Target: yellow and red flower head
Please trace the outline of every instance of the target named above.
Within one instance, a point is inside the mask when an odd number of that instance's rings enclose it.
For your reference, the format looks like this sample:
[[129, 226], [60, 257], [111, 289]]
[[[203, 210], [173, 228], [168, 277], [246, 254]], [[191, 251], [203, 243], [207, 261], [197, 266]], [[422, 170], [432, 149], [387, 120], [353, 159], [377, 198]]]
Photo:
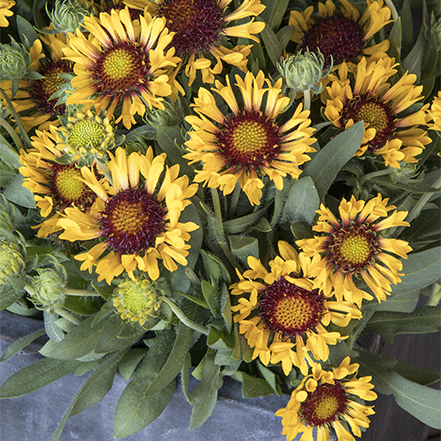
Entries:
[[[226, 115], [217, 108], [215, 97], [207, 89], [201, 88], [193, 106], [195, 111], [200, 116], [189, 116], [185, 118], [194, 128], [189, 133], [191, 139], [186, 144], [189, 151], [184, 157], [192, 163], [202, 161], [203, 169], [197, 171], [195, 182], [202, 182], [210, 188], [220, 188], [225, 195], [230, 194], [238, 183], [249, 199], [252, 205], [258, 205], [262, 196], [263, 181], [261, 176], [268, 176], [280, 191], [283, 187], [283, 178], [288, 175], [297, 179], [301, 172], [299, 166], [310, 159], [306, 153], [315, 151], [311, 146], [315, 140], [312, 136], [314, 129], [310, 127], [309, 111], [303, 111], [300, 103], [291, 118], [283, 124], [277, 123], [277, 117], [289, 103], [289, 99], [281, 94], [282, 78], [273, 87], [261, 70], [256, 76], [248, 72], [243, 79], [236, 74], [237, 88], [233, 88], [226, 76], [227, 86], [217, 80], [212, 90], [218, 94], [230, 109]], [[239, 105], [235, 93], [237, 89], [243, 98], [243, 105]], [[266, 105], [262, 104], [266, 95]]]
[[147, 273], [152, 280], [158, 279], [160, 272], [157, 260], [161, 260], [169, 272], [177, 269], [177, 263], [187, 265], [186, 257], [190, 246], [186, 243], [190, 238], [190, 232], [199, 227], [193, 222], [180, 223], [179, 218], [185, 207], [191, 203], [188, 198], [194, 195], [197, 189], [197, 184], [189, 184], [187, 176], [179, 177], [179, 164], [169, 168], [164, 165], [166, 154], [153, 157], [153, 151], [150, 147], [145, 155], [135, 152], [128, 156], [123, 148], [118, 148], [114, 156], [110, 154], [111, 160], [106, 164], [112, 176], [112, 182], [105, 185], [97, 180], [93, 172], [86, 167], [81, 168], [83, 181], [97, 195], [97, 202], [91, 211], [86, 213], [75, 207], [67, 208], [63, 217], [58, 223], [64, 231], [59, 238], [71, 241], [80, 241], [99, 240], [89, 251], [76, 255], [75, 259], [83, 261], [81, 269], [91, 271], [95, 268], [99, 280], [105, 280], [110, 284], [113, 279], [125, 271], [131, 276], [136, 269]]

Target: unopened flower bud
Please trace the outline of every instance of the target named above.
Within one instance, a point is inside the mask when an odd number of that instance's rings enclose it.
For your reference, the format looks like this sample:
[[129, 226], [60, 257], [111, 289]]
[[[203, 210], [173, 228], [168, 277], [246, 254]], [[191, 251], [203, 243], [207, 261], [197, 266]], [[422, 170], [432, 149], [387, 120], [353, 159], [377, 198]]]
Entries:
[[33, 292], [29, 297], [37, 309], [44, 310], [50, 313], [55, 313], [54, 308], [63, 306], [66, 296], [64, 288], [66, 281], [65, 277], [61, 276], [59, 271], [50, 268], [37, 269], [38, 275], [33, 278], [32, 286]]
[[139, 277], [134, 280], [128, 278], [119, 284], [118, 288], [114, 291], [113, 303], [118, 313], [120, 313], [122, 319], [134, 322], [138, 322], [142, 326], [149, 317], [154, 317], [162, 302], [162, 296], [166, 293], [161, 287], [161, 280], [153, 281], [147, 278]]
[[55, 31], [67, 33], [69, 32], [74, 33], [80, 24], [82, 24], [85, 17], [90, 15], [88, 10], [86, 9], [75, 0], [57, 0], [52, 11], [52, 12], [47, 11], [49, 17]]
[[19, 276], [21, 272], [25, 269], [25, 264], [24, 257], [22, 253], [20, 246], [14, 243], [2, 240], [0, 243], [0, 284], [6, 283], [9, 277], [15, 277]]
[[11, 40], [11, 43], [5, 44], [0, 43], [0, 80], [14, 80], [22, 78], [27, 73], [31, 58], [29, 54], [23, 45]]
[[162, 101], [165, 107], [164, 111], [158, 108], [148, 108], [145, 114], [144, 118], [148, 125], [154, 127], [163, 125], [164, 126], [175, 126], [180, 122], [181, 118], [181, 112], [178, 104], [169, 99]]
[[332, 63], [325, 71], [324, 64], [324, 57], [319, 50], [318, 56], [308, 50], [304, 53], [300, 52], [294, 56], [291, 56], [277, 64], [277, 68], [282, 76], [288, 88], [293, 90], [296, 92], [304, 92], [310, 89], [314, 94], [318, 94], [323, 91], [324, 87], [320, 82], [321, 79], [327, 76], [332, 68]]

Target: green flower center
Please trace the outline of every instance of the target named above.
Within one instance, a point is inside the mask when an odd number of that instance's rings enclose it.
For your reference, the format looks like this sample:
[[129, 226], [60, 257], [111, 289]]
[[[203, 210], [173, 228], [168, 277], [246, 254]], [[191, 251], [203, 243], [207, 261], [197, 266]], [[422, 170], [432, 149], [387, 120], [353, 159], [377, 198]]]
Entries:
[[75, 123], [72, 128], [69, 134], [68, 138], [68, 142], [70, 146], [76, 148], [80, 147], [87, 148], [98, 148], [106, 137], [106, 132], [103, 126], [97, 122], [93, 120], [80, 120]]
[[61, 202], [68, 205], [72, 204], [77, 205], [89, 199], [94, 194], [85, 183], [81, 181], [82, 177], [80, 170], [73, 164], [64, 165], [58, 164], [54, 164], [53, 169], [52, 190], [58, 197]]
[[138, 278], [134, 280], [128, 279], [120, 283], [114, 294], [113, 304], [121, 315], [121, 319], [127, 319], [134, 322], [139, 322], [142, 326], [148, 317], [155, 313], [159, 308], [162, 302], [161, 296], [162, 292], [157, 286], [156, 282], [150, 282], [148, 279]]
[[282, 278], [266, 288], [260, 293], [258, 305], [261, 316], [266, 326], [275, 332], [282, 332], [285, 336], [302, 335], [308, 331], [313, 331], [321, 320], [325, 310], [324, 303], [325, 299], [323, 295], [319, 294], [318, 290], [308, 291]]
[[326, 384], [318, 385], [315, 391], [308, 393], [308, 396], [305, 401], [301, 403], [300, 412], [303, 420], [310, 426], [322, 426], [336, 420], [340, 414], [344, 413], [348, 400], [347, 395], [342, 385], [337, 382], [334, 384]]
[[227, 167], [233, 167], [255, 169], [268, 164], [279, 154], [281, 147], [281, 143], [278, 124], [257, 112], [240, 111], [237, 115], [228, 115], [223, 125], [216, 134], [219, 146], [225, 158]]

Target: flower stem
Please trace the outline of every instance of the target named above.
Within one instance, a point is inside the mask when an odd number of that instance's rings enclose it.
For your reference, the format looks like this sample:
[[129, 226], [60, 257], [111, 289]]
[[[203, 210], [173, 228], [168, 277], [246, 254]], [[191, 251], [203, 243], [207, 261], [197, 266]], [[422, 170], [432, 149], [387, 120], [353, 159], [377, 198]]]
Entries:
[[355, 342], [357, 338], [361, 333], [370, 320], [374, 313], [374, 311], [364, 311], [363, 316], [360, 320], [358, 324], [355, 328], [353, 332], [349, 337], [347, 341], [347, 345], [349, 349], [352, 349]]
[[303, 92], [304, 94], [304, 109], [302, 110], [310, 110], [311, 102], [311, 93], [310, 89], [308, 89]]
[[95, 291], [89, 290], [82, 290], [65, 288], [64, 291], [66, 295], [75, 296], [85, 296], [83, 297], [92, 296], [96, 296], [100, 295]]
[[397, 11], [392, 1], [393, 0], [385, 0], [386, 5], [390, 8], [392, 15], [393, 20], [396, 21], [398, 20], [399, 16]]
[[170, 306], [171, 309], [181, 322], [191, 329], [192, 329], [205, 335], [208, 335], [209, 329], [189, 319], [175, 303], [171, 300], [165, 296], [162, 296], [161, 299]]
[[55, 307], [55, 312], [73, 324], [78, 325], [82, 322], [81, 321], [76, 318], [69, 312], [63, 308], [61, 307]]
[[8, 106], [18, 126], [26, 147], [31, 147], [31, 143], [28, 135], [26, 131], [22, 125], [19, 117], [13, 106], [11, 101], [1, 87], [0, 88], [0, 92], [7, 103]]
[[229, 212], [230, 217], [233, 217], [236, 212], [238, 202], [240, 195], [241, 189], [240, 184], [241, 183], [237, 182], [235, 189], [234, 189], [230, 203], [230, 207]]

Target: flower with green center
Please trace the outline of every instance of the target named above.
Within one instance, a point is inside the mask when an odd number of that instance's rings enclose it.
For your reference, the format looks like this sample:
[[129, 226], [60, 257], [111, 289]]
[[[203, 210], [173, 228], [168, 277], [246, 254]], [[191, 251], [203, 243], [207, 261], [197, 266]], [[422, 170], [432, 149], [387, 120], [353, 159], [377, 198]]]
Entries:
[[11, 11], [11, 7], [15, 6], [16, 2], [12, 0], [0, 0], [0, 27], [8, 27], [9, 23], [6, 17], [10, 17], [13, 16], [13, 11]]
[[96, 159], [101, 160], [106, 157], [106, 151], [114, 147], [115, 143], [115, 137], [114, 130], [107, 117], [102, 114], [91, 110], [83, 112], [78, 112], [73, 116], [68, 117], [66, 124], [56, 129], [57, 132], [62, 139], [61, 143], [57, 144], [57, 148], [63, 151], [69, 155], [72, 162], [79, 161], [80, 167], [86, 164], [91, 166]]
[[2, 239], [0, 242], [0, 284], [6, 284], [9, 278], [20, 277], [25, 268], [25, 253], [23, 244], [18, 240], [6, 240]]
[[86, 9], [75, 0], [56, 0], [56, 1], [52, 11], [48, 11], [46, 4], [46, 11], [51, 21], [54, 31], [59, 33], [63, 32], [67, 35], [68, 32], [75, 33], [76, 30], [83, 22], [84, 17], [89, 16], [89, 11]]
[[36, 204], [40, 211], [41, 218], [46, 218], [38, 227], [37, 237], [45, 237], [60, 230], [57, 224], [61, 214], [66, 207], [73, 205], [77, 206], [86, 211], [91, 209], [96, 197], [95, 193], [83, 182], [81, 172], [75, 163], [63, 164], [57, 162], [64, 152], [59, 148], [64, 146], [63, 141], [56, 127], [52, 126], [50, 131], [36, 131], [36, 136], [31, 138], [32, 148], [27, 151], [21, 150], [20, 160], [22, 165], [19, 170], [24, 177], [23, 186], [33, 193]]
[[[265, 9], [260, 0], [245, 0], [237, 9], [230, 12], [229, 7], [233, 0], [125, 0], [126, 5], [143, 10], [145, 9], [151, 14], [165, 19], [167, 28], [174, 34], [171, 44], [176, 50], [177, 55], [186, 61], [185, 72], [191, 85], [195, 79], [198, 71], [202, 73], [202, 82], [207, 83], [214, 83], [215, 75], [219, 75], [222, 71], [224, 63], [236, 66], [246, 72], [247, 58], [251, 51], [252, 45], [244, 45], [230, 44], [229, 39], [237, 37], [253, 40], [258, 43], [259, 39], [254, 35], [261, 32], [264, 28], [264, 23], [254, 21], [254, 17], [258, 16]], [[250, 21], [242, 22], [249, 17], [253, 17]], [[236, 23], [241, 20], [241, 24]]]
[[31, 56], [23, 45], [16, 42], [11, 37], [11, 42], [8, 44], [4, 44], [0, 43], [0, 80], [17, 80], [22, 78], [28, 71], [31, 60]]
[[70, 83], [75, 89], [67, 99], [67, 104], [91, 104], [100, 105], [109, 118], [114, 114], [118, 104], [122, 104], [122, 108], [118, 107], [119, 116], [115, 119], [117, 124], [120, 120], [128, 130], [136, 123], [135, 115], [144, 116], [147, 107], [164, 109], [163, 98], [172, 95], [172, 85], [175, 81], [173, 71], [181, 59], [174, 56], [175, 49], [169, 47], [172, 37], [165, 25], [165, 19], [153, 18], [147, 13], [133, 23], [128, 8], [119, 11], [112, 9], [110, 14], [102, 12], [98, 17], [85, 17], [84, 28], [90, 34], [87, 38], [80, 30], [74, 35], [70, 34], [69, 43], [70, 47], [65, 49], [65, 58], [75, 63], [74, 70], [75, 76]]
[[131, 276], [136, 269], [146, 272], [153, 281], [160, 277], [159, 259], [169, 271], [174, 271], [178, 268], [177, 264], [187, 265], [186, 257], [191, 246], [186, 242], [191, 238], [189, 233], [199, 227], [193, 222], [179, 223], [179, 219], [185, 207], [191, 203], [189, 199], [197, 190], [197, 184], [190, 184], [187, 176], [179, 177], [179, 164], [169, 168], [165, 166], [166, 154], [154, 157], [152, 148], [148, 149], [145, 155], [135, 152], [128, 155], [122, 148], [118, 148], [113, 156], [110, 152], [111, 160], [106, 164], [112, 176], [112, 183], [105, 181], [99, 182], [93, 172], [86, 167], [81, 168], [83, 182], [97, 195], [97, 204], [91, 211], [86, 213], [77, 207], [67, 207], [58, 224], [64, 231], [59, 237], [73, 242], [79, 240], [86, 241], [98, 239], [98, 243], [83, 253], [76, 255], [74, 259], [84, 261], [80, 269], [92, 272], [95, 266], [99, 281], [104, 279], [110, 284], [113, 279], [125, 271]]
[[10, 98], [15, 109], [20, 114], [20, 120], [27, 132], [36, 126], [40, 130], [48, 130], [51, 125], [59, 126], [58, 116], [63, 116], [65, 112], [65, 104], [57, 102], [56, 98], [50, 98], [53, 94], [68, 84], [67, 80], [59, 75], [72, 73], [72, 63], [63, 59], [62, 48], [66, 45], [67, 37], [63, 34], [51, 35], [47, 34], [34, 41], [30, 51], [31, 62], [28, 70], [43, 76], [36, 79], [24, 78], [19, 81], [17, 93], [12, 98], [12, 81], [1, 81], [0, 86]]
[[37, 269], [38, 275], [32, 278], [31, 288], [29, 298], [37, 309], [45, 311], [49, 313], [55, 313], [56, 308], [62, 307], [66, 299], [65, 288], [67, 280], [67, 275], [63, 266], [55, 263], [55, 269], [51, 268], [47, 268]]
[[127, 278], [119, 283], [113, 294], [113, 304], [123, 320], [134, 322], [142, 326], [150, 318], [154, 318], [162, 303], [162, 296], [165, 295], [165, 290], [161, 287], [162, 283], [161, 279], [153, 281], [146, 277], [141, 276], [133, 279]]
[[378, 397], [372, 390], [374, 385], [370, 383], [372, 377], [356, 377], [359, 365], [355, 363], [350, 364], [350, 358], [346, 357], [339, 366], [334, 368], [330, 371], [324, 369], [317, 363], [312, 364], [312, 373], [308, 374], [291, 394], [291, 398], [286, 407], [277, 411], [276, 416], [282, 417], [283, 433], [288, 441], [292, 441], [298, 434], [302, 434], [301, 441], [323, 441], [331, 439], [331, 433], [335, 434], [337, 441], [355, 441], [354, 435], [360, 438], [361, 434], [360, 427], [367, 428], [370, 422], [368, 416], [374, 414], [373, 407], [364, 405], [361, 400], [374, 400]]
[[[268, 176], [280, 191], [283, 187], [283, 178], [288, 175], [297, 179], [301, 172], [299, 166], [310, 159], [307, 153], [315, 150], [311, 146], [315, 140], [312, 136], [314, 129], [310, 128], [309, 111], [303, 111], [301, 103], [295, 110], [293, 115], [286, 121], [279, 123], [278, 116], [289, 103], [289, 98], [281, 94], [282, 78], [272, 86], [261, 70], [257, 76], [247, 72], [244, 79], [236, 75], [237, 89], [232, 87], [227, 76], [227, 86], [216, 80], [214, 91], [219, 95], [229, 108], [229, 112], [222, 112], [217, 106], [215, 96], [205, 88], [201, 88], [193, 106], [195, 111], [199, 116], [188, 116], [184, 119], [193, 126], [193, 131], [189, 131], [190, 140], [185, 143], [189, 151], [184, 157], [192, 163], [201, 162], [203, 166], [202, 170], [196, 170], [195, 182], [202, 182], [210, 188], [220, 188], [225, 195], [230, 194], [238, 182], [252, 205], [259, 205], [264, 185], [261, 176]], [[244, 103], [239, 105], [235, 92], [239, 90]]]
[[366, 202], [361, 200], [357, 201], [353, 195], [349, 202], [343, 199], [339, 207], [340, 221], [323, 204], [317, 212], [320, 216], [317, 223], [312, 229], [320, 234], [310, 239], [303, 239], [295, 242], [309, 256], [320, 256], [320, 261], [316, 263], [313, 273], [323, 284], [323, 289], [326, 295], [334, 287], [338, 302], [343, 299], [356, 303], [360, 307], [363, 299], [372, 299], [371, 295], [355, 286], [354, 282], [361, 277], [371, 290], [379, 301], [385, 300], [387, 295], [391, 293], [391, 283], [396, 284], [401, 281], [399, 272], [402, 268], [402, 262], [393, 255], [406, 258], [411, 249], [406, 241], [389, 238], [381, 237], [380, 232], [395, 226], [409, 226], [404, 220], [408, 212], [394, 212], [388, 216], [388, 212], [393, 210], [395, 206], [387, 206], [388, 199], [384, 199], [379, 195]]
[[245, 335], [249, 346], [254, 349], [252, 359], [259, 357], [265, 365], [269, 363], [275, 364], [281, 362], [284, 373], [288, 375], [294, 365], [298, 367], [305, 376], [308, 371], [308, 364], [311, 360], [310, 354], [317, 360], [327, 360], [329, 353], [328, 345], [335, 345], [339, 339], [345, 339], [337, 332], [329, 332], [326, 328], [331, 322], [341, 327], [345, 327], [351, 319], [361, 319], [361, 313], [356, 306], [346, 301], [336, 302], [331, 299], [332, 292], [327, 298], [311, 275], [314, 266], [319, 259], [310, 259], [303, 254], [299, 254], [286, 242], [280, 240], [278, 244], [280, 256], [269, 262], [270, 272], [265, 268], [259, 260], [253, 257], [247, 258], [250, 269], [241, 274], [237, 271], [240, 281], [231, 286], [231, 294], [240, 296], [237, 303], [230, 308], [237, 313], [233, 320], [239, 324], [239, 332]]
[[427, 104], [420, 109], [411, 113], [401, 114], [424, 97], [421, 95], [423, 87], [415, 85], [416, 76], [405, 72], [395, 84], [390, 84], [390, 78], [397, 72], [393, 58], [387, 57], [377, 61], [369, 61], [363, 58], [356, 67], [353, 76], [349, 73], [347, 63], [342, 63], [337, 74], [330, 74], [331, 83], [322, 94], [322, 102], [326, 103], [325, 115], [336, 127], [345, 130], [360, 121], [364, 121], [364, 132], [361, 146], [355, 156], [369, 155], [382, 157], [386, 165], [395, 168], [400, 168], [400, 162], [417, 162], [416, 158], [431, 141], [424, 129], [418, 126], [425, 126]]
[[332, 0], [327, 0], [325, 3], [318, 2], [318, 18], [314, 14], [314, 6], [310, 6], [301, 12], [295, 11], [290, 11], [289, 25], [295, 29], [291, 39], [298, 44], [298, 49], [307, 50], [316, 53], [320, 52], [324, 55], [325, 65], [329, 66], [332, 59], [335, 66], [343, 62], [357, 61], [362, 55], [371, 56], [375, 59], [385, 57], [389, 46], [389, 40], [384, 40], [373, 46], [369, 46], [369, 42], [377, 32], [390, 22], [391, 10], [383, 4], [383, 0], [367, 0], [367, 6], [362, 14], [354, 4], [346, 0], [340, 0], [340, 13], [335, 13], [336, 6]]

